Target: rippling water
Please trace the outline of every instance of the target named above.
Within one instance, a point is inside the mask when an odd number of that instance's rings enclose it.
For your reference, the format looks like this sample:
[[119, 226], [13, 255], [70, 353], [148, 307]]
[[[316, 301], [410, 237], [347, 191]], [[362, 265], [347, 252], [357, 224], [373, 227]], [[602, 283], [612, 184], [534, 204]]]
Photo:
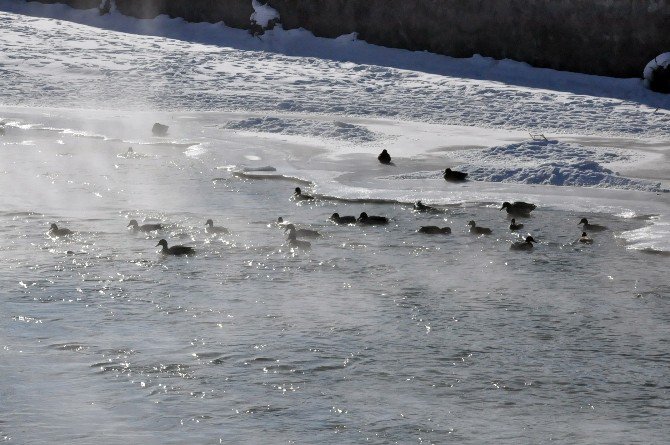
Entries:
[[[616, 234], [643, 226], [645, 220], [540, 208], [522, 222], [540, 243], [533, 252], [510, 252], [509, 219], [492, 203], [446, 206], [440, 214], [415, 214], [409, 205], [322, 200], [307, 204], [290, 201], [294, 182], [248, 179], [214, 167], [240, 164], [249, 148], [200, 150], [187, 145], [134, 145], [138, 156], [124, 157], [126, 142], [33, 131], [29, 143], [3, 146], [4, 172], [0, 177], [4, 206], [0, 215], [1, 338], [0, 435], [17, 443], [282, 443], [394, 443], [426, 442], [489, 443], [665, 443], [669, 434], [668, 256], [626, 249]], [[279, 216], [322, 233], [307, 252], [288, 249], [281, 229], [271, 223]], [[356, 215], [362, 211], [391, 217], [389, 227], [334, 226], [326, 220], [332, 212]], [[195, 247], [198, 255], [188, 258], [162, 257], [155, 246], [159, 238]], [[595, 235], [594, 245], [575, 245], [583, 215], [611, 229]], [[126, 231], [130, 219], [164, 222], [166, 230], [146, 235]], [[414, 232], [421, 225], [450, 225], [451, 236], [426, 236]], [[491, 237], [474, 237], [466, 231], [470, 218], [495, 229]], [[51, 221], [76, 231], [72, 237], [53, 239], [45, 235]], [[203, 231], [206, 218], [230, 229], [231, 235], [211, 236]]]

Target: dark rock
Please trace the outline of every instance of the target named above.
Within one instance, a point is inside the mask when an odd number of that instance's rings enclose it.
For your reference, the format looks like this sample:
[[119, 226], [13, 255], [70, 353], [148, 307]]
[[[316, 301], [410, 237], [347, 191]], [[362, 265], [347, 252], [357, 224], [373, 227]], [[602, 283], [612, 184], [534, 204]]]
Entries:
[[169, 127], [165, 125], [158, 123], [154, 123], [154, 124], [152, 128], [152, 132], [154, 136], [163, 136], [167, 135]]

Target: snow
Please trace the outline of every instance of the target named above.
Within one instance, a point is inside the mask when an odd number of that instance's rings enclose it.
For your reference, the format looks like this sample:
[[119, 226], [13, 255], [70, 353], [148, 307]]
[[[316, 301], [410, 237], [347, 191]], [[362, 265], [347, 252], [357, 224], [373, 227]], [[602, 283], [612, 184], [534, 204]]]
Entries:
[[[116, 11], [101, 17], [96, 10], [82, 11], [66, 7], [7, 0], [0, 4], [0, 26], [3, 30], [0, 57], [0, 120], [6, 120], [7, 132], [36, 127], [59, 134], [119, 140], [129, 144], [172, 144], [191, 158], [235, 144], [248, 150], [247, 160], [259, 163], [235, 166], [250, 172], [270, 172], [311, 182], [319, 192], [348, 199], [371, 198], [407, 202], [418, 199], [436, 203], [492, 201], [534, 197], [547, 205], [570, 209], [599, 209], [617, 214], [657, 214], [647, 236], [657, 248], [670, 250], [670, 236], [656, 237], [670, 214], [662, 195], [669, 185], [667, 153], [670, 139], [670, 97], [645, 90], [642, 79], [617, 79], [533, 68], [523, 63], [475, 56], [465, 59], [380, 47], [358, 40], [355, 33], [332, 39], [317, 38], [307, 31], [276, 28], [255, 39], [245, 31], [207, 23], [194, 24], [162, 16], [148, 21], [123, 16]], [[447, 166], [468, 171], [473, 181], [445, 195], [440, 170]], [[365, 172], [361, 160], [378, 153], [386, 147], [398, 164], [394, 171]], [[149, 140], [144, 132], [155, 121], [170, 123], [170, 141]], [[261, 23], [278, 17], [272, 9], [254, 1], [254, 19]], [[528, 133], [544, 133], [550, 141], [532, 141]], [[584, 199], [565, 199], [577, 189]], [[355, 174], [365, 179], [344, 180]]]
[[274, 9], [268, 5], [263, 5], [257, 0], [252, 0], [252, 4], [254, 11], [250, 17], [251, 21], [255, 22], [264, 28], [267, 27], [270, 21], [276, 19], [280, 19], [279, 13]]
[[643, 76], [646, 80], [650, 78], [654, 69], [658, 67], [667, 67], [670, 63], [670, 52], [666, 52], [661, 54], [650, 61], [645, 67], [643, 71]]

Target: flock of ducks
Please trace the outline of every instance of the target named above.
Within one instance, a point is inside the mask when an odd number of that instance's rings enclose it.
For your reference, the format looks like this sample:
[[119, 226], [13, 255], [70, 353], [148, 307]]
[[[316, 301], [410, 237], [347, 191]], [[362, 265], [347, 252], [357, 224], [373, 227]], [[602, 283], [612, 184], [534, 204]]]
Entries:
[[[278, 217], [276, 224], [284, 227], [288, 245], [293, 248], [308, 250], [312, 247], [310, 242], [298, 238], [317, 238], [321, 236], [317, 230], [298, 228], [293, 224], [285, 222], [282, 217]], [[334, 223], [340, 225], [351, 225], [355, 224], [368, 226], [387, 225], [389, 221], [388, 217], [372, 215], [362, 212], [358, 218], [352, 215], [343, 216], [336, 212], [328, 218]], [[516, 202], [503, 202], [500, 211], [506, 210], [507, 214], [513, 217], [509, 225], [509, 230], [514, 232], [523, 228], [524, 224], [516, 222], [516, 217], [529, 217], [531, 212], [536, 209], [537, 205], [517, 200]], [[165, 255], [173, 255], [178, 256], [195, 254], [195, 249], [189, 246], [177, 245], [169, 247], [166, 239], [161, 239], [155, 247], [162, 246], [161, 253]], [[587, 235], [587, 231], [595, 232], [607, 230], [605, 226], [589, 223], [588, 218], [582, 218], [578, 224], [582, 226], [583, 232], [578, 242], [585, 244], [592, 244], [594, 240]], [[136, 219], [131, 219], [127, 226], [131, 231], [147, 233], [163, 230], [163, 225], [159, 223], [139, 225]], [[421, 226], [416, 232], [433, 235], [446, 235], [451, 234], [451, 227], [427, 226]], [[533, 244], [538, 242], [529, 234], [523, 240], [512, 243], [510, 250], [533, 250]], [[452, 182], [466, 181], [468, 173], [456, 171], [446, 168], [444, 174], [444, 180]], [[493, 233], [492, 229], [485, 227], [478, 226], [476, 221], [472, 220], [468, 222], [470, 234], [478, 235], [489, 235]], [[75, 233], [67, 228], [59, 228], [56, 223], [52, 223], [47, 235], [54, 237], [63, 237]], [[224, 227], [215, 226], [212, 219], [208, 219], [205, 224], [205, 231], [209, 234], [229, 234], [229, 230]], [[414, 211], [425, 213], [439, 213], [443, 211], [417, 200], [413, 207]], [[296, 201], [308, 201], [315, 200], [314, 196], [303, 193], [300, 187], [295, 187], [292, 198]], [[379, 162], [387, 165], [392, 163], [390, 155], [385, 148], [378, 157]]]

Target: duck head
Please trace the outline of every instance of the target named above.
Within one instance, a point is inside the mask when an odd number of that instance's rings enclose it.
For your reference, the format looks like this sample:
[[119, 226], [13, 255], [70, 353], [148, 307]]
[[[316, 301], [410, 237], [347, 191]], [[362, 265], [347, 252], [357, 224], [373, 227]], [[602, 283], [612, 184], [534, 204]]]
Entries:
[[284, 228], [285, 232], [288, 231], [295, 231], [295, 227], [294, 224], [290, 223], [284, 226], [286, 227]]
[[281, 216], [277, 218], [277, 222], [278, 224], [282, 224], [284, 222], [283, 217], [282, 218]]
[[582, 218], [578, 224], [579, 225], [581, 224], [588, 225], [588, 222], [587, 218]]
[[53, 222], [50, 226], [50, 230], [58, 230], [58, 226], [54, 223]]
[[476, 225], [475, 221], [474, 220], [470, 220], [472, 221], [469, 221], [467, 225], [473, 227], [477, 226]]
[[368, 218], [368, 216], [366, 212], [362, 212], [359, 217], [359, 219], [364, 220]]
[[515, 218], [512, 218], [511, 220], [511, 224], [514, 225], [515, 223]]
[[531, 243], [537, 243], [537, 241], [531, 236], [527, 236], [525, 240], [526, 242], [530, 244]]
[[587, 237], [588, 236], [586, 232], [582, 232], [582, 236], [581, 234], [582, 237]]
[[500, 210], [506, 209], [504, 208], [509, 208], [511, 207], [511, 203], [509, 202], [503, 202], [502, 207], [501, 206]]
[[208, 226], [212, 227], [213, 225], [213, 220], [211, 219], [209, 219], [207, 220], [205, 225]]
[[134, 219], [132, 219], [127, 226], [128, 227], [136, 227], [138, 226], [138, 222]]
[[156, 246], [156, 247], [161, 246], [164, 248], [162, 249], [167, 249], [168, 247], [167, 241], [165, 239], [161, 239]]
[[339, 213], [333, 213], [330, 218], [330, 219], [335, 220], [339, 219], [340, 217]]
[[301, 193], [301, 189], [298, 187], [296, 187], [294, 191], [295, 196], [296, 195], [300, 195]]

